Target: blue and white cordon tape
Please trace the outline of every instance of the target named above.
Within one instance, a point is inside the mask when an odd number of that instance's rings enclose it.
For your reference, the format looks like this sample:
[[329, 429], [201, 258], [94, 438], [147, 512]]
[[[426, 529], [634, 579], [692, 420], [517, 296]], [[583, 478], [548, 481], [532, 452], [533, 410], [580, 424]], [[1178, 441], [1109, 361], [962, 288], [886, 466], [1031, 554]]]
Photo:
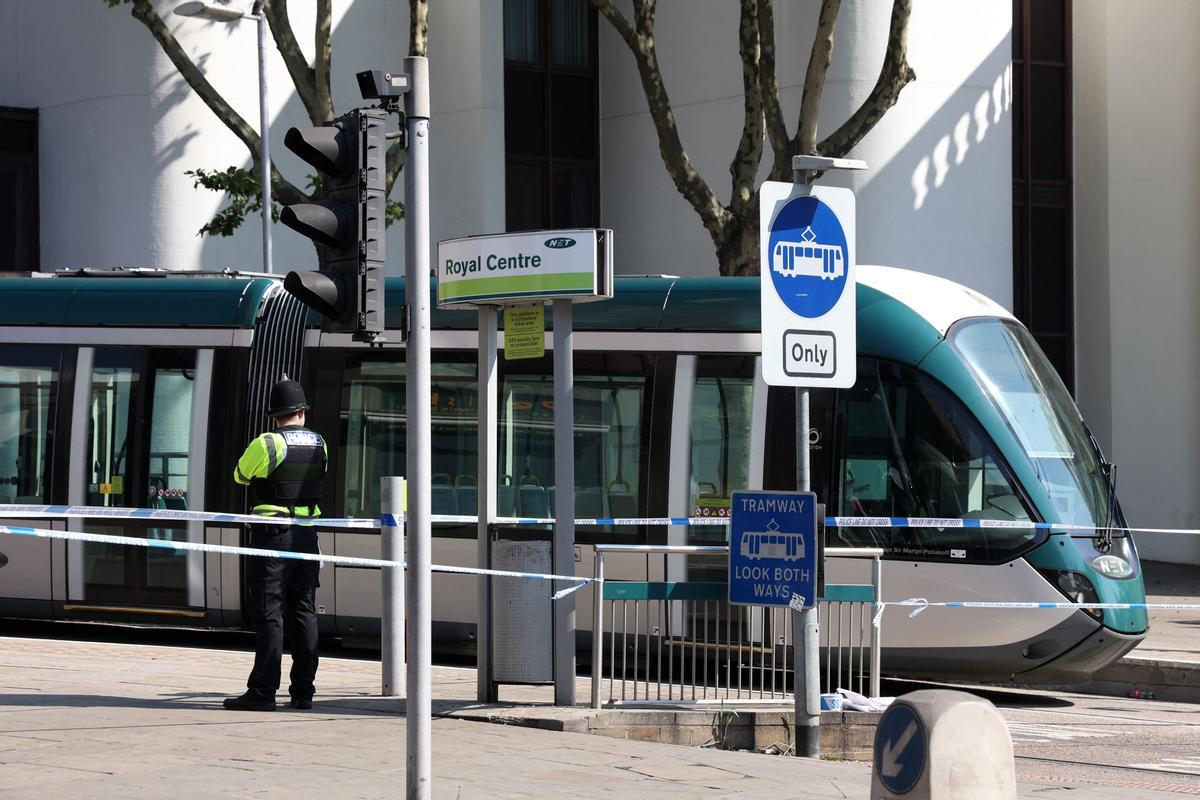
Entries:
[[[368, 529], [399, 526], [402, 522], [395, 515], [384, 514], [378, 519], [356, 518], [296, 518], [164, 509], [54, 505], [0, 504], [0, 518], [99, 518], [270, 525], [312, 525], [327, 528]], [[162, 549], [279, 558], [371, 568], [395, 567], [407, 569], [407, 562], [199, 543], [164, 539], [133, 537], [0, 525], [0, 534]], [[876, 602], [873, 622], [877, 627], [887, 606], [912, 607], [909, 618], [914, 618], [930, 607], [1012, 609], [1083, 609], [1200, 610], [1200, 604], [1143, 603], [1086, 603], [995, 601], [930, 601], [922, 597], [903, 600]], [[1026, 521], [921, 517], [852, 517], [834, 516], [824, 519], [829, 527], [973, 528], [1095, 530], [1090, 526]], [[556, 592], [551, 599], [562, 599], [596, 580], [588, 577], [473, 568], [449, 565], [431, 565], [433, 572], [571, 582], [575, 584]], [[731, 521], [726, 517], [660, 517], [652, 518], [576, 518], [576, 526], [683, 525], [726, 526]], [[506, 525], [547, 525], [555, 521], [551, 518], [498, 517], [494, 522]], [[1110, 530], [1150, 533], [1200, 534], [1200, 529], [1124, 528]], [[475, 524], [478, 517], [467, 515], [431, 515], [431, 522]]]
[[[0, 504], [0, 518], [57, 518], [66, 517], [148, 519], [246, 524], [291, 525], [315, 525], [324, 528], [370, 529], [381, 527], [378, 518], [310, 518], [268, 517], [255, 515], [162, 509], [57, 505]], [[1096, 526], [1014, 520], [973, 519], [935, 517], [829, 516], [823, 522], [828, 527], [853, 528], [930, 528], [1075, 530], [1094, 531]], [[675, 517], [607, 518], [576, 518], [573, 523], [578, 526], [729, 526], [729, 517]], [[1200, 529], [1125, 527], [1109, 526], [1106, 530], [1139, 533], [1200, 534]], [[554, 518], [514, 517], [496, 517], [493, 522], [500, 525], [546, 525], [555, 523]], [[473, 515], [443, 515], [433, 514], [430, 522], [442, 524], [475, 524], [479, 518]]]
[[[238, 514], [221, 514], [193, 511], [75, 506], [28, 506], [0, 504], [0, 517], [92, 517], [261, 524], [290, 525], [298, 522], [349, 528], [397, 527], [398, 521], [394, 515], [382, 515], [380, 520], [360, 519], [285, 518]], [[379, 568], [389, 567], [407, 569], [407, 562], [400, 561], [307, 553], [259, 548], [229, 546], [154, 538], [144, 538], [5, 525], [0, 525], [0, 534], [19, 536], [142, 547], [175, 551], [191, 551], [278, 558], [358, 567]], [[557, 600], [572, 594], [595, 580], [585, 577], [500, 570], [433, 564], [430, 571], [442, 573], [559, 581], [569, 581], [573, 585], [555, 592], [550, 599]]]

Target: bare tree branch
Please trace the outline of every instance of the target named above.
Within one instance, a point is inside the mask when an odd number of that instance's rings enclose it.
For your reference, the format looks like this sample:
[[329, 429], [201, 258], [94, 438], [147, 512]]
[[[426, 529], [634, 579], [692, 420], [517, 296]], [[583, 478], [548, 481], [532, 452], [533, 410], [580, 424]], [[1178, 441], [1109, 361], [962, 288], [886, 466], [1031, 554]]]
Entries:
[[322, 103], [316, 88], [316, 72], [308, 64], [291, 28], [287, 7], [287, 0], [269, 0], [264, 8], [274, 38], [277, 46], [311, 122], [315, 125], [321, 125], [333, 118], [332, 108]]
[[639, 44], [636, 31], [633, 26], [611, 0], [592, 0], [593, 5], [607, 18], [630, 49], [636, 53]]
[[212, 86], [190, 58], [148, 0], [134, 0], [131, 15], [146, 26], [185, 81], [198, 95], [225, 126], [244, 143], [256, 160], [259, 156], [260, 140], [258, 134], [225, 100]]
[[837, 18], [841, 0], [823, 0], [806, 74], [802, 102], [793, 151], [802, 154], [815, 154], [817, 128], [823, 89], [828, 68], [831, 62], [836, 35]]
[[633, 53], [659, 143], [660, 155], [677, 190], [699, 215], [703, 224], [715, 241], [722, 236], [723, 228], [730, 215], [690, 161], [680, 139], [676, 122], [657, 60], [653, 35], [655, 8], [654, 0], [634, 0], [636, 32], [609, 0], [592, 0], [597, 9], [613, 22]]
[[764, 122], [763, 101], [759, 80], [761, 50], [757, 8], [757, 0], [741, 0], [742, 13], [739, 28], [739, 51], [742, 62], [744, 101], [744, 115], [742, 136], [730, 168], [732, 180], [730, 208], [736, 215], [747, 206], [755, 194], [755, 184], [759, 165], [762, 159]]
[[314, 59], [314, 90], [315, 100], [327, 113], [326, 119], [333, 119], [334, 107], [332, 99], [330, 78], [332, 57], [331, 40], [332, 0], [317, 0], [314, 39], [315, 48]]
[[774, 156], [771, 178], [777, 180], [785, 179], [775, 173], [782, 164], [790, 175], [791, 142], [782, 114], [775, 56], [775, 31], [773, 9], [773, 0], [758, 0], [757, 7], [758, 24], [760, 32], [760, 53], [759, 80], [767, 134]]
[[913, 0], [894, 0], [889, 33], [888, 47], [877, 83], [868, 97], [856, 112], [833, 133], [817, 146], [818, 154], [835, 157], [845, 156], [875, 125], [888, 109], [896, 103], [902, 89], [917, 76], [907, 61], [907, 35]]
[[409, 56], [427, 56], [428, 40], [428, 0], [410, 0], [410, 11]]
[[[256, 174], [261, 174], [261, 141], [258, 134], [225, 100], [210, 84], [191, 59], [151, 5], [150, 0], [134, 0], [131, 12], [132, 16], [146, 26], [187, 84], [191, 87], [220, 121], [248, 148]], [[271, 164], [272, 194], [285, 203], [302, 202], [307, 198], [305, 194], [282, 176]]]

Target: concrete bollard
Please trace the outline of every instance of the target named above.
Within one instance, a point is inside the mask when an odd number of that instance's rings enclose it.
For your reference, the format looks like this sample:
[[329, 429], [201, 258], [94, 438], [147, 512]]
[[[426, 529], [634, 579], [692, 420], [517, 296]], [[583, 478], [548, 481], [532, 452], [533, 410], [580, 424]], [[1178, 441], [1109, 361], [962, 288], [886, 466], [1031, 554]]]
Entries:
[[1007, 726], [991, 703], [968, 693], [948, 690], [922, 690], [897, 698], [880, 720], [875, 737], [872, 784], [870, 800], [1017, 800], [1012, 741]]

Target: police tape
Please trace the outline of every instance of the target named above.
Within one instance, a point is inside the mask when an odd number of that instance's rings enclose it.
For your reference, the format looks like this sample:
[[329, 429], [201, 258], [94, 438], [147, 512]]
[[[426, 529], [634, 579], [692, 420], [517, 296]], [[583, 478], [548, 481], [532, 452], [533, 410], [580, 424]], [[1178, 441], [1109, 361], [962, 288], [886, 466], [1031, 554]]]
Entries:
[[[168, 539], [132, 537], [104, 534], [73, 532], [18, 526], [0, 525], [0, 534], [168, 550], [175, 552], [190, 551], [299, 560], [353, 567], [407, 569], [407, 562], [346, 556], [338, 556], [261, 548], [209, 544]], [[931, 601], [925, 598], [915, 597], [904, 600], [874, 602], [873, 626], [879, 627], [885, 610], [890, 606], [912, 608], [907, 618], [913, 619], [931, 607], [1025, 610], [1055, 609], [1064, 610], [1200, 610], [1200, 604], [1176, 603], [1143, 603], [995, 601]], [[551, 596], [552, 601], [561, 599], [592, 583], [598, 583], [597, 579], [587, 577], [478, 568], [431, 564], [431, 571], [439, 573], [573, 582], [572, 586], [559, 590]], [[401, 520], [393, 515], [382, 515], [380, 524], [386, 527], [397, 526]], [[211, 516], [249, 516], [245, 515], [206, 515]], [[354, 520], [358, 522], [374, 522], [370, 520]], [[250, 521], [257, 522], [259, 518], [251, 517]]]
[[832, 516], [825, 518], [825, 526], [830, 527], [854, 528], [941, 528], [984, 529], [1024, 529], [1074, 531], [1088, 531], [1107, 530], [1117, 532], [1148, 533], [1200, 534], [1200, 528], [1162, 528], [1090, 525], [1072, 523], [1051, 523], [1026, 520], [999, 520], [989, 519], [932, 517]]
[[[375, 568], [408, 568], [407, 562], [346, 556], [340, 556], [260, 548], [210, 544], [155, 538], [145, 538], [55, 530], [18, 526], [0, 525], [0, 534], [29, 537], [168, 550], [175, 552], [189, 551], [247, 556], [256, 556], [323, 563], [345, 566]], [[440, 573], [560, 581], [568, 581], [575, 584], [553, 593], [551, 600], [558, 600], [571, 594], [596, 580], [587, 577], [487, 569], [433, 564], [430, 571]]]
[[289, 526], [296, 525], [319, 525], [323, 527], [377, 529], [380, 525], [378, 520], [364, 518], [276, 517], [261, 515], [163, 509], [59, 505], [0, 504], [0, 517], [20, 519], [31, 518], [56, 518], [69, 517], [200, 522]]
[[[31, 518], [59, 518], [66, 517], [209, 522], [215, 523], [318, 526], [324, 528], [372, 529], [380, 527], [381, 520], [368, 518], [276, 517], [261, 515], [163, 509], [58, 505], [0, 504], [0, 518], [20, 519]], [[728, 518], [714, 517], [650, 517], [644, 518], [581, 518], [573, 521], [578, 526], [690, 525], [705, 526], [722, 526], [730, 524]], [[523, 525], [546, 525], [555, 523], [554, 518], [500, 516], [493, 519], [493, 524], [514, 526]], [[451, 515], [433, 514], [430, 522], [441, 524], [477, 524], [479, 517], [472, 515]]]
[[[52, 518], [73, 517], [248, 524], [317, 526], [327, 528], [369, 529], [381, 527], [381, 520], [368, 518], [299, 518], [167, 509], [57, 505], [0, 504], [0, 518]], [[831, 516], [824, 519], [826, 527], [853, 528], [945, 528], [968, 529], [1026, 529], [1094, 532], [1102, 529], [1116, 532], [1200, 535], [1200, 529], [1104, 526], [1012, 520], [935, 517]], [[671, 517], [579, 518], [574, 520], [575, 526], [729, 526], [730, 517]], [[555, 524], [555, 518], [502, 516], [493, 519], [494, 524], [511, 526]], [[477, 524], [478, 516], [434, 514], [430, 518], [433, 524]]]
[[875, 610], [872, 622], [878, 628], [886, 607], [911, 607], [908, 618], [915, 618], [931, 607], [958, 608], [1011, 609], [1029, 610], [1036, 609], [1088, 610], [1200, 610], [1200, 604], [1176, 603], [1123, 603], [1101, 602], [1084, 603], [1066, 602], [1001, 601], [931, 601], [925, 598], [915, 597], [900, 601], [885, 601], [873, 603]]

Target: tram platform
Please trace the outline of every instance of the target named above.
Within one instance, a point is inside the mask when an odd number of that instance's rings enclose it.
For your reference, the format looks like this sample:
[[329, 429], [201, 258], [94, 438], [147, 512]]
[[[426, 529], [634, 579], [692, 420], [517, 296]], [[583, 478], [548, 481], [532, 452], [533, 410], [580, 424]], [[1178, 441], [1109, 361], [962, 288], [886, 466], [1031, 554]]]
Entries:
[[[1134, 692], [1164, 700], [1200, 702], [1200, 611], [1159, 609], [1149, 611], [1150, 629], [1146, 639], [1124, 658], [1097, 673], [1090, 683], [1066, 687], [1074, 690], [1126, 696]], [[1200, 598], [1200, 569], [1193, 565], [1146, 561], [1142, 565], [1148, 603], [1196, 603]]]
[[[289, 800], [400, 797], [404, 792], [405, 724], [402, 701], [379, 697], [379, 666], [377, 661], [327, 658], [321, 663], [315, 707], [307, 712], [282, 707], [274, 713], [232, 712], [222, 709], [221, 699], [240, 690], [252, 655], [246, 652], [156, 645], [9, 637], [0, 639], [0, 796], [8, 800], [51, 797], [94, 798], [237, 798], [286, 796]], [[865, 763], [819, 761], [571, 733], [571, 722], [594, 713], [590, 708], [548, 709], [549, 687], [508, 687], [508, 704], [480, 707], [473, 703], [475, 676], [471, 668], [434, 668], [433, 778], [435, 798], [612, 797], [642, 798], [797, 797], [836, 798], [868, 796], [870, 769]], [[493, 722], [512, 722], [519, 714], [560, 715], [566, 731], [490, 724], [458, 718], [464, 711], [488, 717]], [[1103, 789], [1089, 785], [1087, 797], [1100, 800], [1168, 798], [1179, 795], [1145, 789]], [[1079, 786], [1021, 782], [1021, 798], [1079, 797]]]

